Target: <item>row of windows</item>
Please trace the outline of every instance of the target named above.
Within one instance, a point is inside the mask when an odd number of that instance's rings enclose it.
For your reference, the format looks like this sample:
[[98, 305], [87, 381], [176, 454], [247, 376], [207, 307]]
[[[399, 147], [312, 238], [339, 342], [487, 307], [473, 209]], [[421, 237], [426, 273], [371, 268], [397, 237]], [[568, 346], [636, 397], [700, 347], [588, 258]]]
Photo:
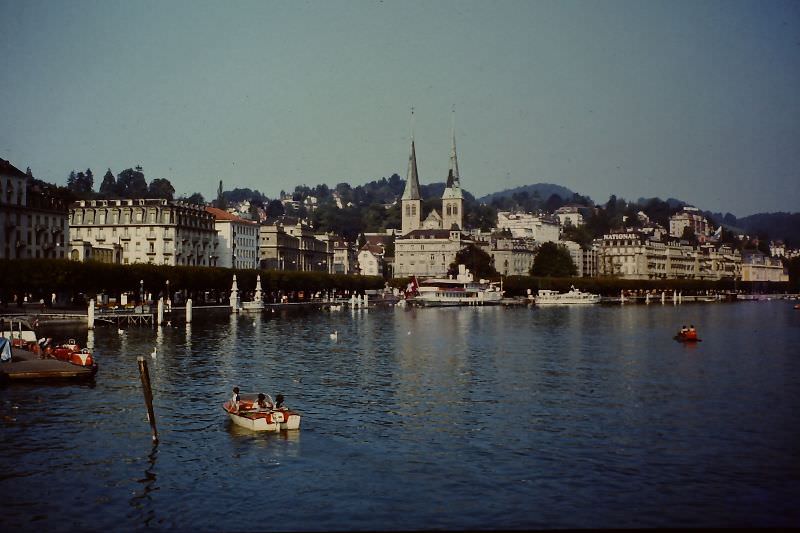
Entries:
[[[176, 212], [172, 209], [143, 208], [103, 209], [96, 210], [92, 209], [83, 210], [75, 209], [71, 214], [70, 220], [72, 225], [89, 224], [109, 224], [152, 223], [174, 224], [176, 220]], [[210, 229], [213, 221], [210, 215], [206, 216], [199, 212], [194, 216], [178, 213], [177, 222], [180, 225], [194, 227], [205, 227]]]
[[25, 204], [23, 197], [25, 185], [24, 180], [12, 178], [0, 180], [0, 184], [5, 191], [4, 195], [0, 196], [0, 198], [4, 203], [23, 206]]

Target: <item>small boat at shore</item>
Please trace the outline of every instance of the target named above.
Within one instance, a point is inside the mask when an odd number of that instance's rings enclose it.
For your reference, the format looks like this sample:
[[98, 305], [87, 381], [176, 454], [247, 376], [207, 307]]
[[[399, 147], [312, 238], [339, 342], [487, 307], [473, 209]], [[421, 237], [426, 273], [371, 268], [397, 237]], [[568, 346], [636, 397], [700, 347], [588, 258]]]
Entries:
[[0, 363], [0, 382], [32, 380], [92, 379], [98, 371], [98, 365], [88, 357], [83, 365], [54, 358], [45, 358], [41, 354], [18, 348], [12, 347], [8, 339], [0, 338], [0, 353], [4, 354]]
[[255, 410], [253, 407], [257, 399], [258, 394], [240, 394], [239, 410], [235, 409], [230, 400], [223, 403], [223, 409], [227, 412], [230, 419], [236, 425], [254, 431], [270, 431], [277, 432], [283, 430], [298, 430], [300, 426], [301, 414], [284, 407], [262, 411]]
[[88, 349], [80, 347], [74, 339], [69, 339], [66, 343], [59, 345], [51, 345], [52, 339], [42, 339], [37, 341], [37, 336], [31, 324], [24, 320], [10, 320], [7, 327], [5, 321], [0, 322], [0, 347], [2, 347], [3, 361], [0, 367], [0, 378], [4, 381], [10, 380], [78, 379], [91, 378], [97, 373], [98, 366]]

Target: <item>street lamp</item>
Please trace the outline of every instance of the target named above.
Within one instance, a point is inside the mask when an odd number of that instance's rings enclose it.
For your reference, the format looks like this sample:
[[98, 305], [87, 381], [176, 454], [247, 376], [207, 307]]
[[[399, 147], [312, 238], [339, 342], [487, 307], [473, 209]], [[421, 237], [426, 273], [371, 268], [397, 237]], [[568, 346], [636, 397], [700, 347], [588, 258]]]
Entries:
[[143, 286], [144, 282], [143, 280], [140, 280], [140, 301], [141, 305], [144, 305], [144, 290]]

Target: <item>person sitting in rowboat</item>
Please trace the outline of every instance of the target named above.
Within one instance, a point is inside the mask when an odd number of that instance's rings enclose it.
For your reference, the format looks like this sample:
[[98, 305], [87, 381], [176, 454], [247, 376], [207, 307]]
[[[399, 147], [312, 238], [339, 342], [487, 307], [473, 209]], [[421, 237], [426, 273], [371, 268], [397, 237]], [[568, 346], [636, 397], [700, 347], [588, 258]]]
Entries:
[[259, 393], [256, 401], [253, 403], [252, 410], [259, 412], [267, 411], [272, 409], [273, 405], [271, 401], [267, 401], [265, 394]]
[[276, 397], [275, 405], [275, 409], [280, 409], [284, 407], [283, 403], [284, 401], [284, 397], [282, 394], [278, 394]]

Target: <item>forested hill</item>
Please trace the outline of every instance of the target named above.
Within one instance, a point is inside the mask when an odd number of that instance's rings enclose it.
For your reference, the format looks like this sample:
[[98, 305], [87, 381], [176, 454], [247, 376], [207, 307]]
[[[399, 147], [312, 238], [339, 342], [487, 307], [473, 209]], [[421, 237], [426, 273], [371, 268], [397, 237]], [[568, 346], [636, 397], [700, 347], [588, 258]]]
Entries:
[[515, 195], [520, 195], [526, 193], [531, 197], [538, 197], [544, 202], [554, 194], [559, 196], [562, 200], [567, 201], [573, 197], [574, 193], [569, 189], [560, 185], [544, 183], [539, 183], [528, 185], [489, 194], [478, 199], [479, 203], [491, 204], [494, 199], [500, 199], [511, 198]]
[[772, 240], [782, 240], [793, 247], [800, 247], [800, 213], [793, 213], [778, 212], [774, 213], [760, 213], [740, 218], [734, 216], [728, 213], [724, 216], [718, 213], [706, 213], [715, 222], [732, 228], [736, 228], [749, 235], [759, 237], [766, 237]]

